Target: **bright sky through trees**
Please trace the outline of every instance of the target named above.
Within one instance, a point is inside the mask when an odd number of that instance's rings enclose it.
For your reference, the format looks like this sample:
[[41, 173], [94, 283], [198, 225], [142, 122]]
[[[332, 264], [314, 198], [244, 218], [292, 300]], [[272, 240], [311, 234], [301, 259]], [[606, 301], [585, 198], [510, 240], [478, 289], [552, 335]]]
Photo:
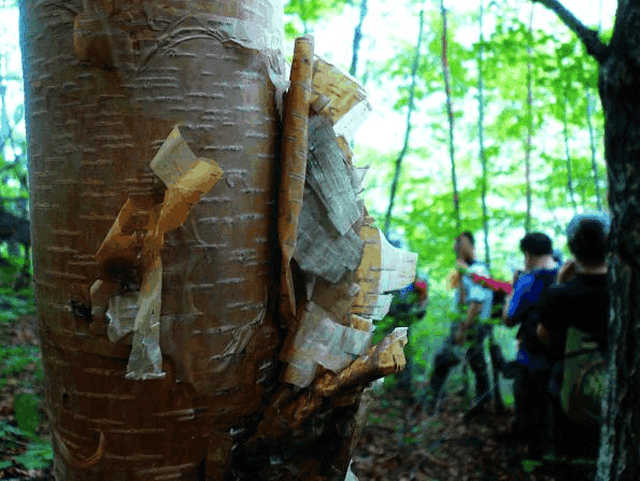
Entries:
[[[410, 43], [414, 43], [418, 25], [417, 21], [420, 3], [410, 6], [405, 2], [390, 2], [383, 0], [369, 0], [369, 11], [363, 26], [362, 50], [359, 71], [363, 71], [367, 60], [385, 59], [395, 56], [394, 43], [389, 40], [395, 37], [399, 37]], [[392, 111], [389, 104], [394, 93], [387, 90], [378, 91], [371, 86], [366, 86], [375, 110], [356, 136], [356, 143], [367, 145], [383, 150], [401, 146], [403, 131], [403, 115]], [[315, 38], [316, 53], [327, 58], [346, 69], [350, 63], [354, 27], [358, 22], [359, 9], [357, 0], [354, 7], [346, 8], [343, 14], [318, 25], [311, 30]], [[603, 31], [613, 28], [616, 3], [604, 0], [563, 0], [564, 6], [586, 25], [597, 27], [601, 18]], [[564, 31], [566, 27], [560, 25], [556, 15], [537, 3], [534, 15], [534, 29], [547, 27], [551, 24]], [[445, 1], [445, 7], [458, 14], [475, 13], [479, 10], [479, 0], [450, 1]], [[470, 45], [478, 39], [478, 27], [474, 24], [460, 28], [458, 42]], [[519, 10], [519, 16], [523, 19], [527, 19], [531, 8], [531, 2], [527, 0], [517, 0], [512, 2]], [[488, 14], [485, 23], [485, 36], [494, 27], [491, 18]], [[425, 8], [438, 11], [438, 1], [425, 2]], [[285, 47], [285, 52], [292, 51], [293, 42]], [[489, 5], [489, 1], [485, 0], [485, 7]], [[602, 6], [602, 17], [599, 13]]]
[[[360, 165], [372, 164], [372, 170], [368, 175], [367, 203], [375, 214], [385, 211], [388, 201], [388, 186], [385, 176], [402, 146], [407, 108], [400, 105], [408, 75], [394, 75], [388, 71], [390, 63], [412, 49], [416, 39], [420, 6], [424, 5], [429, 23], [425, 35], [434, 37], [434, 29], [440, 28], [439, 1], [368, 0], [368, 14], [364, 20], [357, 75], [364, 83], [374, 110], [355, 137], [356, 162]], [[402, 222], [446, 223], [446, 211], [436, 219], [427, 220], [425, 215], [450, 202], [446, 146], [439, 138], [438, 123], [445, 127], [444, 92], [436, 88], [416, 103], [411, 136], [411, 151], [403, 163], [403, 178], [408, 181], [394, 215], [398, 216], [399, 232], [408, 235]], [[537, 216], [559, 232], [572, 212], [562, 200], [562, 176], [549, 169], [564, 169], [562, 125], [553, 115], [554, 102], [558, 103], [558, 88], [571, 73], [558, 74], [556, 69], [534, 80], [534, 98], [538, 103], [538, 112], [544, 119], [544, 124], [534, 136], [534, 165], [532, 177], [540, 192], [553, 178], [558, 185], [538, 194]], [[519, 211], [522, 151], [516, 127], [512, 133], [488, 135], [487, 147], [500, 150], [491, 161], [491, 168], [502, 173], [492, 179], [489, 206], [511, 220], [494, 231], [496, 250], [504, 238], [519, 239], [520, 231], [507, 234], [500, 229], [523, 226], [517, 215]], [[468, 192], [473, 189], [479, 175], [477, 133], [476, 67], [473, 58], [461, 81], [465, 90], [453, 99], [454, 110], [460, 118], [456, 120], [456, 154], [462, 166], [461, 189]], [[354, 30], [359, 18], [359, 0], [355, 0], [338, 15], [307, 25], [315, 37], [315, 53], [347, 70], [351, 61]], [[23, 103], [18, 30], [18, 12], [16, 7], [8, 7], [10, 0], [0, 0], [0, 75], [7, 90], [7, 111], [11, 119]], [[444, 1], [450, 12], [450, 45], [457, 43], [468, 50], [478, 39], [477, 15], [480, 0]], [[562, 0], [563, 4], [588, 26], [597, 27], [600, 21], [605, 32], [612, 28], [616, 3], [606, 0]], [[510, 90], [501, 88], [486, 97], [485, 123], [495, 125], [507, 110], [507, 122], [524, 114], [522, 99], [502, 99]], [[501, 0], [500, 4], [512, 9], [499, 12], [490, 0], [485, 0], [485, 38], [489, 37], [499, 19], [518, 18], [527, 24], [532, 3], [528, 0]], [[574, 116], [578, 117], [571, 129], [571, 153], [585, 166], [590, 158], [589, 137], [583, 111], [576, 107]], [[572, 34], [543, 5], [535, 4], [534, 29], [547, 31], [560, 44], [572, 38]], [[596, 99], [597, 159], [601, 166], [600, 179], [606, 178], [603, 162], [601, 111], [597, 93], [592, 91]], [[430, 236], [438, 235], [434, 225], [415, 229], [415, 250], [426, 249]], [[589, 205], [593, 180], [589, 170], [583, 169], [575, 182], [582, 181], [582, 199]], [[435, 57], [430, 71], [433, 76], [431, 87], [441, 81], [440, 59]], [[425, 41], [424, 55], [439, 56], [437, 38], [430, 47]], [[463, 214], [471, 221], [475, 200], [463, 205]], [[555, 83], [556, 93], [550, 95], [549, 86], [542, 87], [542, 80]], [[290, 39], [284, 46], [285, 57], [291, 55], [293, 44]], [[14, 127], [24, 135], [24, 120]], [[579, 96], [585, 94], [584, 86], [578, 86]], [[505, 74], [493, 68], [492, 75]], [[502, 55], [507, 51], [496, 51], [495, 55]], [[524, 51], [525, 46], [520, 43], [518, 49]], [[5, 151], [8, 160], [12, 155]]]

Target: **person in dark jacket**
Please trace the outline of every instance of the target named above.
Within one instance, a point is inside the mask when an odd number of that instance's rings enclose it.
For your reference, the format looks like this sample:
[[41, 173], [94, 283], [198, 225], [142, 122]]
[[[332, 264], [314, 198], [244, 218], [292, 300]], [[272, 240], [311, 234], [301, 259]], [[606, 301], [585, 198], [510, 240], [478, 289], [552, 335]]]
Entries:
[[[536, 333], [543, 342], [559, 346], [560, 352], [564, 353], [568, 329], [573, 327], [589, 335], [597, 343], [603, 359], [607, 360], [607, 334], [610, 304], [609, 290], [607, 284], [607, 272], [606, 255], [610, 222], [608, 214], [601, 212], [592, 212], [576, 215], [567, 226], [567, 238], [570, 250], [574, 257], [566, 262], [560, 270], [556, 284], [550, 288], [542, 317]], [[562, 389], [564, 370], [562, 360], [554, 365], [551, 387], [552, 401], [557, 420], [554, 424], [553, 439], [556, 448], [570, 454], [581, 455], [595, 455], [599, 442], [599, 430], [573, 422], [565, 416], [561, 408], [560, 393]], [[573, 441], [577, 438], [582, 440], [578, 446]]]

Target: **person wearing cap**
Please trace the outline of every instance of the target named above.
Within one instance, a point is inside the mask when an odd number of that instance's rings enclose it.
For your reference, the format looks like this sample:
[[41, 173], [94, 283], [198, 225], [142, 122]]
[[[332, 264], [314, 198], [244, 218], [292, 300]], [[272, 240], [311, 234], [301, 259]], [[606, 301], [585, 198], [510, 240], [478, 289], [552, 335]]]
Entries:
[[530, 456], [540, 456], [546, 443], [547, 419], [549, 401], [547, 389], [550, 377], [551, 367], [554, 361], [548, 348], [537, 338], [536, 329], [541, 319], [541, 315], [547, 291], [554, 281], [558, 271], [558, 266], [553, 256], [553, 242], [545, 233], [536, 232], [525, 235], [520, 242], [520, 248], [524, 256], [524, 272], [515, 280], [512, 294], [505, 304], [503, 319], [508, 328], [520, 324], [517, 336], [519, 347], [516, 359], [516, 377], [513, 385], [516, 417], [512, 431], [512, 435], [528, 445]]
[[[608, 214], [601, 212], [591, 212], [574, 216], [567, 228], [567, 237], [569, 248], [574, 257], [566, 262], [559, 271], [556, 284], [549, 289], [541, 321], [537, 328], [538, 337], [544, 342], [556, 347], [563, 355], [567, 337], [567, 332], [570, 327], [576, 328], [590, 335], [596, 341], [604, 359], [607, 359], [607, 334], [610, 304], [607, 275], [606, 253], [610, 222]], [[598, 446], [599, 432], [582, 428], [568, 420], [563, 413], [560, 400], [560, 393], [563, 382], [563, 365], [561, 360], [554, 365], [551, 384], [553, 415], [552, 435], [555, 447], [564, 451], [579, 449], [573, 442], [577, 435], [581, 440], [580, 446]], [[565, 433], [568, 439], [563, 439]]]

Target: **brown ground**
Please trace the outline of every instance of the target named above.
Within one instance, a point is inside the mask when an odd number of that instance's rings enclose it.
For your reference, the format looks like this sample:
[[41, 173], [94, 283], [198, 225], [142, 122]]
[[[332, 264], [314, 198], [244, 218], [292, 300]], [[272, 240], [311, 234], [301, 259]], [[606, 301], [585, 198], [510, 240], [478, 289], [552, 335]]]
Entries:
[[[463, 399], [460, 394], [450, 396], [437, 416], [429, 417], [419, 405], [404, 401], [408, 397], [404, 391], [392, 390], [371, 395], [368, 425], [364, 428], [353, 457], [352, 469], [360, 481], [575, 481], [592, 480], [596, 471], [594, 465], [576, 464], [570, 460], [556, 461], [544, 458], [537, 466], [527, 460], [526, 449], [501, 440], [500, 436], [508, 432], [514, 411], [510, 410], [503, 414], [496, 414], [492, 409], [470, 420], [468, 424], [464, 421]], [[525, 468], [533, 468], [531, 473], [526, 473]]]

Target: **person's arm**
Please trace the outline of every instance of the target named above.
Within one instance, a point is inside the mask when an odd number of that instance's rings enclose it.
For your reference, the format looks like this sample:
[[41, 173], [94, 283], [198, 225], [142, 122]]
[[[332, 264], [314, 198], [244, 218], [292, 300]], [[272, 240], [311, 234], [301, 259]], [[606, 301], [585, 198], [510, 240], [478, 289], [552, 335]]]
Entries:
[[532, 276], [525, 276], [520, 278], [515, 282], [513, 291], [511, 296], [505, 304], [505, 309], [503, 313], [503, 318], [506, 326], [511, 327], [515, 326], [519, 322], [520, 318], [526, 309], [526, 302], [523, 295], [528, 291], [533, 281]]
[[502, 315], [502, 319], [504, 323], [507, 327], [515, 327], [515, 321], [509, 318], [509, 312], [511, 303], [515, 290], [516, 285], [518, 280], [523, 273], [523, 271], [517, 269], [514, 274], [512, 282], [512, 285], [514, 289], [510, 295], [506, 299], [503, 308]]
[[515, 326], [515, 322], [511, 319], [510, 319], [508, 315], [510, 307], [511, 302], [513, 297], [513, 294], [508, 296], [503, 307], [502, 315], [502, 319], [504, 323], [507, 327], [511, 327]]

